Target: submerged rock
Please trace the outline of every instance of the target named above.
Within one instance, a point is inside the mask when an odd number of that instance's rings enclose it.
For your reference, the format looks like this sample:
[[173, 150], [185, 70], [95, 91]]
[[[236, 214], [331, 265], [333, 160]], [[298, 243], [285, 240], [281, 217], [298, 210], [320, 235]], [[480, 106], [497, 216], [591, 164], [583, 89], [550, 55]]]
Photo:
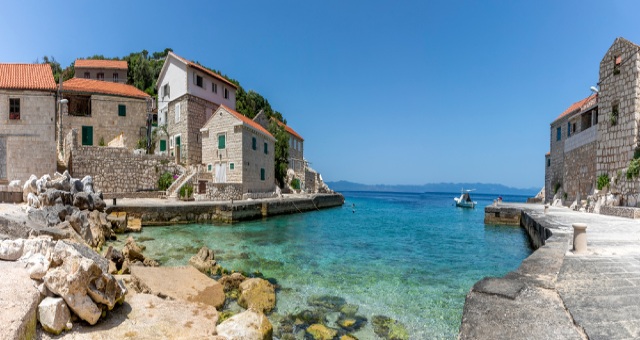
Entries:
[[346, 304], [345, 299], [337, 296], [323, 295], [317, 296], [319, 295], [315, 295], [307, 298], [307, 303], [312, 306], [317, 306], [325, 308], [332, 310], [336, 310], [339, 311], [342, 306]]
[[230, 275], [226, 275], [219, 279], [218, 281], [223, 287], [225, 292], [228, 292], [234, 290], [238, 290], [241, 283], [245, 280], [246, 280], [246, 277], [240, 273], [236, 272]]
[[307, 328], [306, 332], [312, 336], [314, 340], [332, 340], [338, 333], [338, 331], [325, 326], [321, 324], [313, 324]]
[[219, 267], [216, 263], [213, 250], [212, 250], [205, 246], [203, 246], [198, 252], [198, 253], [190, 258], [189, 263], [191, 265], [197, 269], [201, 272], [206, 273], [215, 273]]
[[377, 315], [372, 317], [372, 323], [374, 331], [377, 335], [384, 339], [391, 340], [405, 340], [409, 339], [409, 336], [405, 326], [396, 320], [390, 318], [385, 316]]

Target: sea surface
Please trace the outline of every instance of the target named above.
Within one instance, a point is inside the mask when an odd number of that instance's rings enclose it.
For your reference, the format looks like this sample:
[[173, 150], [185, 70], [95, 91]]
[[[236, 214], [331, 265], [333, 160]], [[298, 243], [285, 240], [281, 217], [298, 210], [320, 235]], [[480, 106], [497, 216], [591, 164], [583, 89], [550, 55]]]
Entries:
[[[474, 283], [486, 276], [501, 276], [515, 269], [532, 252], [526, 234], [519, 227], [483, 225], [484, 207], [492, 203], [495, 196], [472, 194], [478, 205], [475, 209], [456, 208], [453, 204], [454, 193], [407, 193], [345, 192], [345, 205], [338, 208], [234, 224], [197, 224], [161, 227], [147, 227], [133, 237], [146, 246], [145, 255], [158, 260], [164, 266], [185, 265], [203, 244], [214, 250], [217, 262], [226, 268], [250, 272], [259, 271], [266, 277], [275, 278], [281, 287], [277, 297], [277, 314], [297, 313], [307, 308], [307, 299], [314, 295], [336, 295], [359, 307], [358, 314], [370, 319], [374, 315], [383, 315], [398, 320], [406, 327], [411, 339], [455, 339], [458, 333], [465, 297]], [[359, 339], [377, 339], [371, 324], [354, 333]], [[503, 196], [504, 202], [525, 202], [525, 196]]]

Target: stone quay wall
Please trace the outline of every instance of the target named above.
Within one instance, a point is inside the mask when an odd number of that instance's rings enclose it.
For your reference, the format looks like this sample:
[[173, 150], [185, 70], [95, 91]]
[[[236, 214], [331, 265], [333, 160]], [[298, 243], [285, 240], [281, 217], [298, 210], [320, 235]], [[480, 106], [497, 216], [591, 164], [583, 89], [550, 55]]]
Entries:
[[96, 146], [79, 146], [71, 150], [71, 158], [69, 170], [72, 176], [76, 178], [82, 178], [88, 175], [93, 178], [95, 191], [100, 191], [104, 193], [117, 193], [121, 194], [134, 193], [142, 191], [157, 191], [157, 180], [165, 172], [175, 173], [179, 170], [166, 156], [150, 155], [138, 155], [125, 148], [102, 147]]
[[241, 200], [243, 197], [243, 188], [242, 184], [232, 183], [220, 183], [206, 182], [206, 193], [204, 194], [196, 195], [196, 200], [213, 201], [222, 201]]
[[339, 193], [334, 194], [318, 194], [301, 197], [276, 198], [256, 200], [246, 200], [230, 202], [177, 202], [173, 204], [164, 204], [156, 206], [149, 206], [129, 204], [112, 206], [107, 209], [107, 213], [116, 212], [125, 212], [131, 217], [141, 218], [143, 225], [163, 225], [210, 222], [224, 222], [229, 223], [248, 220], [254, 220], [277, 215], [301, 213], [342, 206], [345, 198]]
[[596, 180], [596, 149], [597, 143], [592, 142], [573, 149], [564, 154], [564, 181], [563, 185], [564, 191], [567, 195], [566, 202], [573, 202], [579, 194], [581, 199], [586, 199], [589, 194], [595, 186]]

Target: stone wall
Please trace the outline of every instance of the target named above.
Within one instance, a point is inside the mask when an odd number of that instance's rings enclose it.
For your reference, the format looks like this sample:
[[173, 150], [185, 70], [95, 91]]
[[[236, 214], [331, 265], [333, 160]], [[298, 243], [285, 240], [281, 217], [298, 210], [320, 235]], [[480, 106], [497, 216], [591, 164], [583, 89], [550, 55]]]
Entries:
[[[92, 146], [98, 146], [102, 138], [107, 143], [121, 134], [124, 136], [124, 144], [126, 148], [131, 149], [135, 148], [140, 138], [146, 136], [147, 105], [147, 101], [144, 99], [115, 96], [99, 95], [95, 94], [91, 96], [91, 116], [76, 116], [68, 114], [67, 105], [63, 105], [63, 114], [62, 119], [63, 135], [67, 134], [71, 129], [78, 129], [80, 144], [82, 140], [82, 126], [91, 126], [93, 129], [93, 135]], [[119, 116], [119, 105], [125, 105], [126, 109], [126, 116]]]
[[[41, 91], [0, 90], [0, 180], [5, 181], [17, 180], [26, 181], [32, 173], [39, 177], [45, 174], [53, 174], [56, 169], [55, 118], [55, 94]], [[20, 99], [20, 119], [14, 120], [9, 119], [9, 98]]]
[[[595, 187], [596, 179], [596, 150], [597, 144], [595, 141], [574, 149], [564, 154], [564, 165], [563, 184], [564, 192], [567, 193], [567, 202], [573, 202], [579, 194], [581, 199], [586, 199]], [[576, 138], [572, 136], [571, 138]]]
[[[618, 38], [604, 56], [600, 64], [599, 76], [600, 91], [598, 96], [599, 106], [599, 135], [596, 160], [597, 164], [596, 169], [597, 174], [608, 174], [610, 178], [616, 177], [619, 171], [624, 172], [633, 156], [635, 150], [638, 146], [638, 121], [640, 117], [640, 102], [637, 98], [640, 94], [640, 85], [639, 81], [640, 65], [638, 46], [622, 38]], [[614, 123], [611, 118], [614, 105], [618, 105], [618, 117]], [[614, 71], [617, 57], [621, 58], [618, 74]], [[624, 192], [628, 188], [620, 188]]]
[[220, 183], [207, 182], [206, 190], [206, 194], [197, 195], [195, 200], [220, 201], [241, 200], [243, 192], [242, 184]]
[[[550, 127], [550, 165], [545, 164], [545, 198], [547, 201], [551, 201], [555, 193], [555, 188], [557, 184], [563, 185], [564, 181], [564, 145], [565, 141], [567, 138], [567, 130], [566, 126], [569, 118], [566, 116], [553, 122]], [[561, 139], [557, 141], [557, 128], [561, 128]]]
[[80, 178], [89, 175], [93, 177], [95, 191], [100, 191], [104, 193], [133, 193], [141, 191], [157, 191], [157, 183], [159, 176], [165, 172], [176, 173], [178, 168], [166, 157], [154, 155], [137, 155], [125, 148], [100, 147], [96, 146], [79, 146], [71, 151], [71, 162], [69, 170], [73, 177]]
[[[171, 140], [169, 144], [169, 151], [173, 156], [175, 152], [175, 137], [180, 134], [181, 144], [181, 162], [187, 165], [202, 164], [202, 138], [200, 130], [204, 125], [210, 114], [217, 109], [219, 105], [191, 95], [185, 95], [170, 102], [168, 106], [167, 123], [167, 130]], [[177, 123], [175, 119], [175, 109], [178, 102], [180, 105], [180, 118]]]

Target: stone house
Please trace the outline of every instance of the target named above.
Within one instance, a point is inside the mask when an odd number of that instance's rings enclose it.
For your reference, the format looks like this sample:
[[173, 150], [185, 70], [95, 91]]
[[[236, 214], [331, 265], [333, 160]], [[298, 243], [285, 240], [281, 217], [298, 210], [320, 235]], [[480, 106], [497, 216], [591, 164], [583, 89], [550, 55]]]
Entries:
[[144, 92], [130, 85], [103, 81], [79, 78], [73, 78], [62, 83], [61, 95], [63, 99], [67, 99], [68, 103], [63, 105], [59, 128], [62, 136], [66, 136], [71, 129], [77, 129], [80, 134], [81, 145], [89, 146], [101, 144], [105, 145], [115, 138], [123, 137], [123, 146], [129, 149], [136, 148], [138, 141], [147, 135], [147, 121], [151, 105], [151, 97]]
[[12, 180], [20, 180], [24, 182], [32, 174], [39, 176], [46, 174], [53, 174], [56, 168], [55, 133], [56, 103], [56, 86], [51, 67], [47, 64], [0, 64], [0, 182], [5, 183]]
[[567, 201], [571, 202], [579, 196], [583, 199], [595, 188], [598, 175], [606, 175], [611, 179], [612, 191], [617, 191], [623, 194], [637, 191], [636, 182], [627, 180], [625, 175], [630, 162], [639, 148], [640, 116], [640, 46], [622, 38], [617, 38], [602, 58], [599, 67], [599, 88], [597, 96], [591, 96], [573, 105], [551, 124], [550, 139], [551, 151], [545, 158], [545, 174], [546, 200], [552, 200], [554, 186], [560, 185], [567, 194]]
[[299, 179], [304, 182], [305, 163], [304, 156], [304, 139], [294, 130], [289, 126], [282, 122], [272, 117], [271, 119], [267, 118], [265, 113], [261, 110], [253, 119], [264, 128], [268, 129], [269, 122], [274, 121], [279, 125], [284, 128], [287, 133], [289, 140], [289, 146], [288, 169], [291, 169], [295, 172]]
[[202, 135], [202, 159], [207, 171], [212, 173], [213, 183], [230, 183], [241, 184], [243, 193], [256, 193], [273, 192], [275, 188], [275, 176], [274, 172], [275, 162], [274, 152], [275, 138], [261, 125], [223, 104], [215, 111], [200, 131]]
[[169, 51], [156, 84], [158, 92], [158, 125], [166, 125], [168, 135], [160, 138], [157, 148], [158, 153], [166, 152], [179, 158], [180, 162], [189, 165], [195, 165], [203, 163], [201, 129], [221, 104], [232, 110], [235, 110], [236, 95], [236, 85], [214, 72], [202, 66], [181, 57]]
[[77, 78], [90, 79], [120, 83], [126, 83], [127, 79], [128, 65], [126, 61], [110, 60], [76, 59], [74, 66], [75, 72], [74, 77]]

